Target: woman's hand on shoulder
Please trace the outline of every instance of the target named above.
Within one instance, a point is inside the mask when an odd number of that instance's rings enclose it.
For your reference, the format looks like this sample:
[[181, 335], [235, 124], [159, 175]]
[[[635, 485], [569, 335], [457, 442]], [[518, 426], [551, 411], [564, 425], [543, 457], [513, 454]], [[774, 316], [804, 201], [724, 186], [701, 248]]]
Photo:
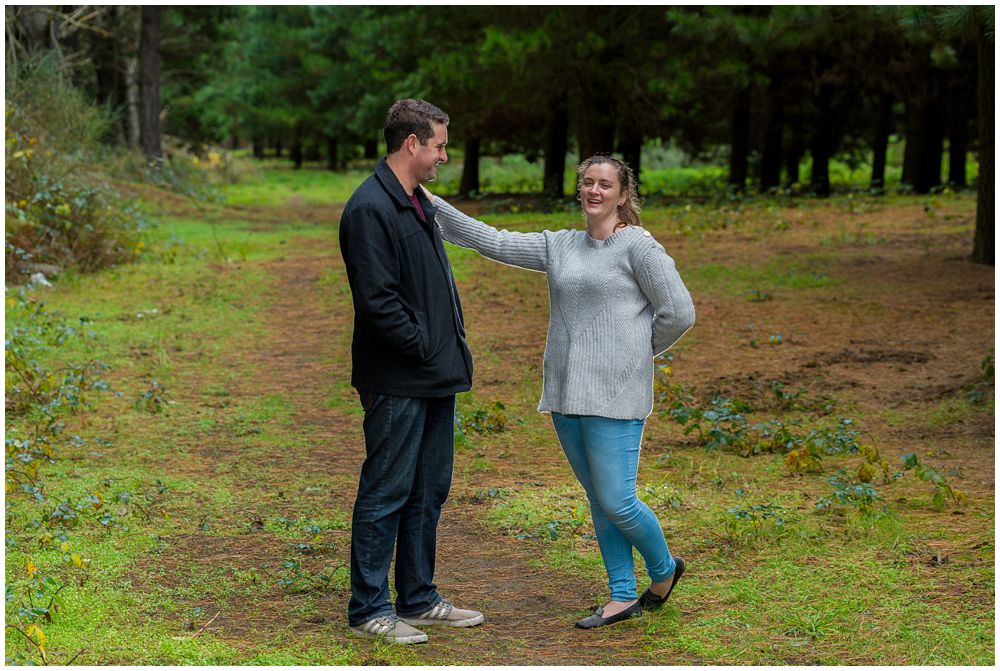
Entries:
[[419, 184], [429, 202], [433, 205], [435, 201], [435, 197], [423, 184]]

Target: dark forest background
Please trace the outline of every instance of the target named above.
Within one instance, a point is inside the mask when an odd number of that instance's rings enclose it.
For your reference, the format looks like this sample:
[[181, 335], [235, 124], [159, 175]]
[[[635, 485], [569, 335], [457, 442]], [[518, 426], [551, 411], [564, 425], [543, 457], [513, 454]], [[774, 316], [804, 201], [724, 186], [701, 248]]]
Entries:
[[773, 6], [733, 7], [592, 7], [132, 6], [7, 6], [7, 72], [43, 52], [85, 97], [115, 113], [104, 143], [140, 147], [148, 157], [162, 157], [164, 133], [194, 146], [248, 147], [255, 157], [284, 156], [296, 167], [321, 159], [331, 170], [380, 155], [384, 110], [399, 97], [424, 97], [451, 114], [451, 145], [460, 149], [464, 162], [459, 191], [464, 195], [480, 191], [480, 157], [518, 153], [545, 166], [536, 193], [562, 198], [568, 151], [582, 157], [601, 152], [618, 152], [642, 175], [644, 147], [655, 141], [679, 149], [690, 160], [725, 164], [729, 190], [766, 192], [797, 183], [819, 198], [830, 195], [830, 159], [871, 166], [869, 188], [877, 192], [886, 185], [886, 156], [891, 138], [904, 139], [901, 189], [923, 194], [942, 188], [975, 188], [966, 172], [970, 153], [979, 162], [979, 210], [974, 259], [993, 261], [993, 165], [994, 17], [992, 6], [913, 7]]

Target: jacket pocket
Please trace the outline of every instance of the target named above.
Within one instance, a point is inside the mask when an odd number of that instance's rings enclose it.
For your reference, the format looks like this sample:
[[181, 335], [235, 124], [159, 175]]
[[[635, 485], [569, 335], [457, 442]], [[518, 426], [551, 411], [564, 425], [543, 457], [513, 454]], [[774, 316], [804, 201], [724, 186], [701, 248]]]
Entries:
[[413, 310], [414, 318], [419, 335], [419, 341], [418, 354], [421, 361], [426, 361], [431, 357], [430, 346], [430, 334], [427, 325], [427, 317], [425, 312]]

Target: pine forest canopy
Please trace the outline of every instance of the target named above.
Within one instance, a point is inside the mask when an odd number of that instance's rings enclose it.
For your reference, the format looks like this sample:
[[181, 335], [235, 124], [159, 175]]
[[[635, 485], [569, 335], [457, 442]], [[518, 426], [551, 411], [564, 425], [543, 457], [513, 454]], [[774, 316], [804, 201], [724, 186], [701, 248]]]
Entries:
[[800, 165], [810, 159], [809, 190], [822, 197], [830, 193], [829, 161], [836, 155], [872, 165], [871, 188], [883, 188], [890, 137], [905, 138], [902, 183], [922, 194], [943, 184], [966, 187], [966, 155], [975, 151], [979, 162], [976, 261], [993, 263], [993, 165], [994, 11], [993, 6], [781, 6], [730, 7], [412, 6], [6, 6], [8, 68], [37, 51], [55, 52], [81, 91], [119, 112], [120, 128], [107, 141], [141, 146], [148, 155], [159, 156], [161, 131], [194, 144], [248, 144], [258, 156], [288, 148], [294, 165], [323, 156], [332, 170], [352, 159], [377, 157], [385, 109], [399, 97], [425, 97], [451, 114], [451, 144], [465, 150], [461, 192], [477, 192], [479, 156], [517, 152], [544, 160], [544, 178], [537, 190], [561, 198], [568, 149], [583, 155], [615, 151], [640, 172], [644, 145], [654, 140], [676, 146], [692, 158], [726, 160], [730, 189], [740, 192], [750, 183], [765, 191], [800, 179]]

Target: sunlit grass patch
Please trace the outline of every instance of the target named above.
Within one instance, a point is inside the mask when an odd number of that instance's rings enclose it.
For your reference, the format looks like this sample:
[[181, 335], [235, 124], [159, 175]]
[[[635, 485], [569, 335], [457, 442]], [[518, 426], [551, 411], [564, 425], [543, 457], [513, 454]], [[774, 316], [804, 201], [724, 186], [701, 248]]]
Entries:
[[762, 265], [742, 265], [736, 266], [711, 263], [691, 266], [685, 270], [685, 281], [693, 292], [722, 292], [732, 296], [743, 296], [755, 290], [759, 291], [779, 289], [816, 289], [835, 285], [840, 281], [828, 274], [828, 264], [819, 258], [808, 259], [804, 261], [776, 258]]
[[288, 167], [266, 167], [238, 182], [225, 188], [225, 202], [230, 205], [255, 206], [283, 206], [291, 204], [332, 205], [345, 203], [356, 188], [371, 175], [371, 170], [355, 170], [344, 173], [336, 173], [326, 170], [312, 168], [297, 170]]

